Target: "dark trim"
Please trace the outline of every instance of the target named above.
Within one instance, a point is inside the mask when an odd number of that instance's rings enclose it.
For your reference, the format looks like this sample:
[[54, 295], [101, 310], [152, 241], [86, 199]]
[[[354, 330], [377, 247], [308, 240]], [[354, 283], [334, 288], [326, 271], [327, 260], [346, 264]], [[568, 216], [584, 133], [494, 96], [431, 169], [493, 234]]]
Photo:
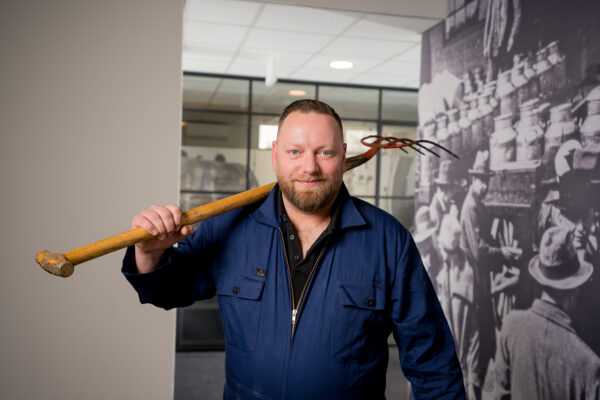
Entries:
[[[247, 115], [251, 111], [244, 111], [222, 110], [215, 109], [193, 108], [186, 107], [182, 109], [184, 113], [185, 112], [198, 112], [217, 113], [237, 115]], [[418, 123], [414, 121], [398, 120], [381, 120], [382, 125], [403, 126], [417, 127]], [[379, 121], [376, 119], [354, 118], [342, 118], [343, 121], [352, 121], [369, 122], [376, 123]], [[279, 117], [279, 114], [273, 113], [255, 112], [251, 112], [252, 114], [256, 116]]]
[[252, 100], [253, 88], [252, 81], [248, 81], [249, 88], [248, 91], [248, 107], [247, 130], [247, 144], [246, 175], [246, 190], [250, 190], [250, 172], [251, 146], [251, 135], [252, 111]]
[[[375, 205], [379, 207], [380, 199], [379, 192], [380, 180], [381, 162], [381, 158], [379, 152], [376, 155], [376, 164], [375, 187]], [[382, 112], [382, 90], [380, 89], [378, 93], [378, 112], [377, 125], [376, 132], [382, 136], [382, 124], [381, 120]]]
[[[309, 84], [321, 86], [346, 87], [351, 88], [374, 89], [380, 89], [394, 91], [418, 92], [418, 88], [392, 87], [343, 83], [335, 83], [316, 81], [309, 81], [289, 79], [278, 79], [276, 82], [298, 84]], [[212, 73], [203, 73], [199, 72], [183, 71], [183, 76], [200, 76], [217, 78], [228, 79], [253, 80], [264, 81], [264, 77], [236, 75], [228, 75]]]

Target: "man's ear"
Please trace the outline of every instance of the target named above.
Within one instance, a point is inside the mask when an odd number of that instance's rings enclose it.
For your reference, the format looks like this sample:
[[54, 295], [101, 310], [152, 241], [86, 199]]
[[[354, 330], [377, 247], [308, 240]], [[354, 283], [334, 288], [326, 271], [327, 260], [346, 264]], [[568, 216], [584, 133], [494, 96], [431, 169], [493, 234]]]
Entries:
[[276, 154], [277, 148], [277, 141], [273, 141], [272, 144], [272, 167], [274, 172], [276, 172], [276, 168], [277, 158]]

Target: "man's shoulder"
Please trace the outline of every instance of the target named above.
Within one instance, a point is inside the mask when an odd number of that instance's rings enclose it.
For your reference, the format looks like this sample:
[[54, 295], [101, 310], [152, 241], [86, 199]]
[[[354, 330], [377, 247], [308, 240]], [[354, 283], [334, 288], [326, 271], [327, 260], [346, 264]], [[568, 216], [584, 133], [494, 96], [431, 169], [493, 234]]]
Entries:
[[373, 227], [383, 227], [389, 229], [397, 229], [403, 232], [408, 232], [404, 225], [394, 216], [388, 212], [368, 202], [357, 197], [351, 196], [350, 199], [368, 224]]
[[264, 201], [260, 201], [255, 203], [232, 210], [215, 216], [204, 221], [203, 224], [207, 224], [212, 229], [231, 229], [242, 224], [250, 222], [255, 220], [251, 216]]

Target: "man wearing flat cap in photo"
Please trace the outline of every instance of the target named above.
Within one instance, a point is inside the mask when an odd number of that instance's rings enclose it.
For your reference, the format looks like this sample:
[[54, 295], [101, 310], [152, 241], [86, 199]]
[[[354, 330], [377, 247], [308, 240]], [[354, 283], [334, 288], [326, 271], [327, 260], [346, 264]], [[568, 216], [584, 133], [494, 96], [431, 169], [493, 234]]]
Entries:
[[579, 337], [573, 327], [571, 317], [578, 312], [577, 294], [581, 286], [588, 281], [593, 272], [593, 266], [578, 256], [573, 244], [573, 232], [563, 227], [551, 227], [543, 235], [540, 244], [540, 254], [533, 257], [529, 265], [529, 273], [541, 287], [541, 295], [528, 310], [513, 310], [504, 320], [495, 360], [497, 382], [495, 392], [495, 399], [600, 399], [600, 359]]

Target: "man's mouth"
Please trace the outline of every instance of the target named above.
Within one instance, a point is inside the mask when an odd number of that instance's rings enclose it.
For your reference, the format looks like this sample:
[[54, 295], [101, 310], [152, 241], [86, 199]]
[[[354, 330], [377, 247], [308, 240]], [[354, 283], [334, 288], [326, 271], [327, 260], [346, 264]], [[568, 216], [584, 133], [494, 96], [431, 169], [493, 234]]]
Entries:
[[310, 178], [308, 179], [295, 179], [294, 178], [293, 183], [297, 183], [303, 186], [310, 187], [316, 186], [319, 185], [325, 181], [325, 179], [321, 178]]

